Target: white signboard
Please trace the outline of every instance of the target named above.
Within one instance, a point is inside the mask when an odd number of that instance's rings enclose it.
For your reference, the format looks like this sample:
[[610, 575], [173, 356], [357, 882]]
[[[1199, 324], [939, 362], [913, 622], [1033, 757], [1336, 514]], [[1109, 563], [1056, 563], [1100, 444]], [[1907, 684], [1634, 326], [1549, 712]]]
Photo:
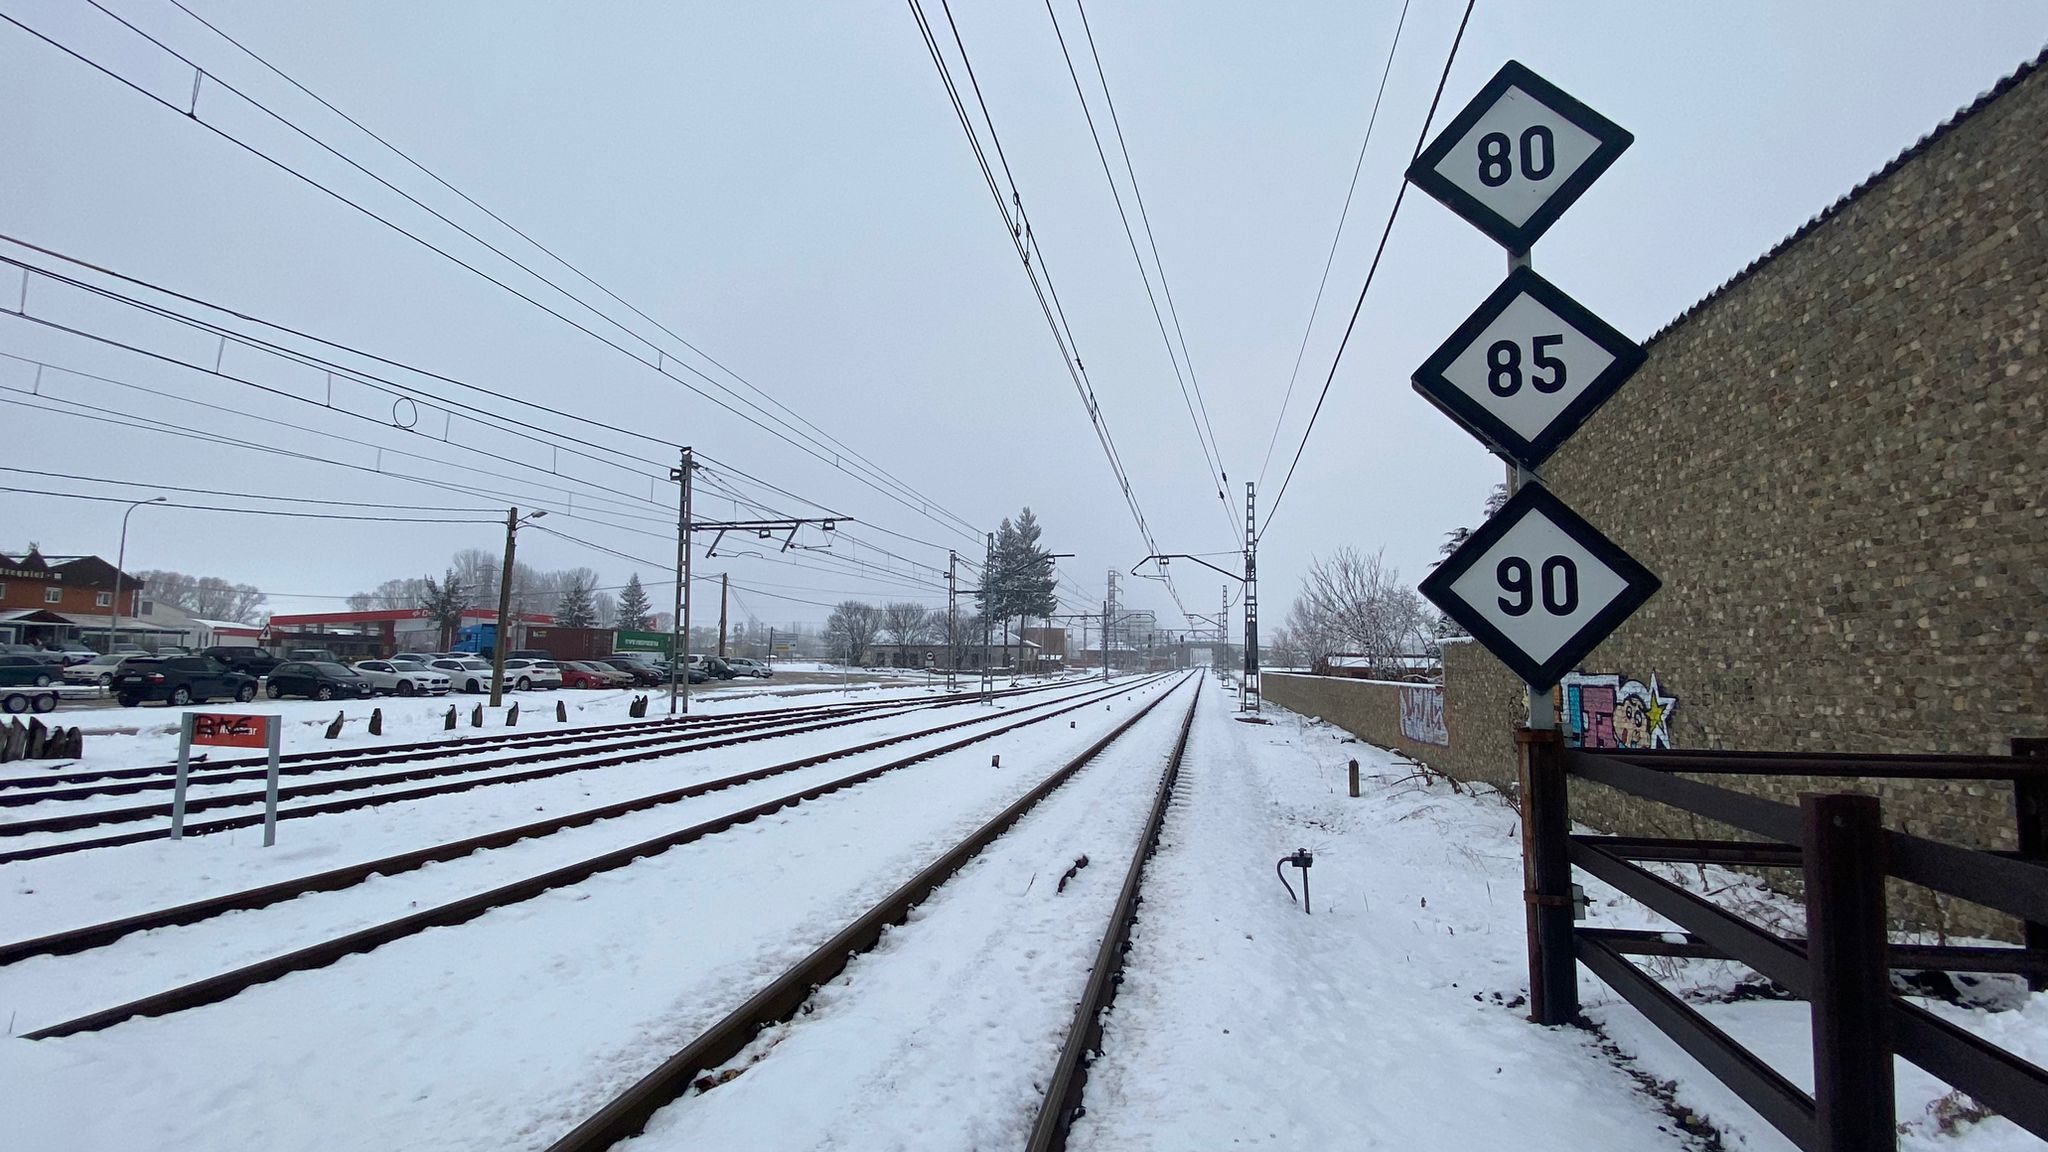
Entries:
[[1510, 276], [1413, 375], [1414, 388], [1465, 428], [1510, 459], [1533, 471], [1644, 363], [1644, 350], [1532, 271], [1521, 267]]
[[1513, 252], [1526, 252], [1541, 235], [1632, 142], [1633, 136], [1516, 62], [1510, 60], [1412, 164], [1407, 178]]
[[1549, 689], [1658, 588], [1659, 580], [1538, 484], [1527, 483], [1419, 586], [1422, 594], [1460, 624], [1532, 687]]

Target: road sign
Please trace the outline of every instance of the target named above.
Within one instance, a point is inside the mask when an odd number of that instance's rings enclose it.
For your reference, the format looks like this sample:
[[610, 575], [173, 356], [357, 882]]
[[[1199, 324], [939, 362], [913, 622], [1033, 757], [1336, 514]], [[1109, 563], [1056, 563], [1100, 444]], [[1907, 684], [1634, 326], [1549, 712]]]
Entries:
[[1524, 468], [1534, 469], [1553, 452], [1640, 367], [1646, 357], [1643, 349], [1528, 268], [1517, 268], [1412, 376], [1415, 389], [1473, 434]]
[[1422, 593], [1536, 690], [1548, 690], [1661, 586], [1657, 578], [1536, 482], [1527, 482], [1420, 585]]
[[1559, 216], [1598, 178], [1633, 141], [1632, 135], [1518, 63], [1510, 60], [1412, 164], [1406, 178], [1513, 252], [1526, 252]]

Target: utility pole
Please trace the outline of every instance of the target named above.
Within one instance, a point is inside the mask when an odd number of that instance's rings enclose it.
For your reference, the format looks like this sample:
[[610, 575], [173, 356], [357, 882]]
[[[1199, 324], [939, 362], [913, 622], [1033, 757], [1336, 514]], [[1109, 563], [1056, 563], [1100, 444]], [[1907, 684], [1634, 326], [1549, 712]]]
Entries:
[[947, 574], [948, 586], [948, 614], [947, 631], [949, 658], [947, 672], [947, 693], [953, 693], [956, 688], [957, 658], [959, 650], [957, 640], [957, 580], [956, 575], [957, 551], [949, 549]]
[[1247, 504], [1245, 538], [1244, 577], [1245, 642], [1244, 677], [1240, 695], [1240, 710], [1256, 713], [1261, 711], [1262, 699], [1259, 677], [1258, 605], [1256, 572], [1257, 526], [1255, 510], [1255, 483], [1247, 481]]
[[729, 573], [721, 573], [721, 593], [719, 623], [718, 656], [724, 658], [727, 654], [727, 603], [729, 588]]
[[990, 629], [996, 592], [1001, 586], [995, 568], [995, 534], [991, 531], [987, 536], [985, 560], [980, 583], [982, 593], [982, 613], [984, 628], [984, 644], [981, 663], [980, 702], [986, 703], [992, 701], [993, 675], [991, 650], [992, 638]]
[[1115, 618], [1117, 589], [1119, 573], [1116, 569], [1109, 569], [1107, 576], [1107, 587], [1103, 615], [1102, 646], [1103, 651], [1104, 681], [1108, 683], [1111, 679], [1111, 641], [1112, 625]]
[[[505, 656], [510, 644], [510, 624], [511, 592], [515, 563], [516, 531], [521, 521], [516, 506], [508, 509], [506, 525], [506, 540], [500, 576], [500, 585], [493, 651], [493, 678], [490, 693], [490, 706], [494, 708], [501, 706]], [[545, 514], [545, 510], [533, 512], [527, 519], [537, 519]]]
[[689, 618], [689, 583], [691, 571], [690, 545], [691, 479], [694, 468], [692, 447], [683, 447], [681, 451], [681, 467], [671, 470], [671, 479], [680, 484], [678, 526], [677, 583], [672, 616], [670, 706], [671, 716], [681, 712], [687, 715], [687, 641]]

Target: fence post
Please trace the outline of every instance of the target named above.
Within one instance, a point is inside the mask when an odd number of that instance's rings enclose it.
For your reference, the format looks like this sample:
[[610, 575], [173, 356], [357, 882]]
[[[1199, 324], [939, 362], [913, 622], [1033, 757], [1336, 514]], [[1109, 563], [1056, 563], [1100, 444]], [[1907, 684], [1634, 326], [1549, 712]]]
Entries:
[[[2012, 749], [2013, 755], [2040, 760], [2042, 775], [2014, 779], [2015, 816], [2018, 824], [2018, 852], [2034, 862], [2048, 862], [2048, 738], [2014, 738]], [[2048, 925], [2029, 921], [2023, 925], [2023, 944], [2030, 951], [2048, 953]], [[2030, 989], [2037, 992], [2048, 991], [2048, 975], [2035, 974], [2028, 977]]]
[[1868, 796], [1808, 793], [1801, 797], [1808, 959], [1812, 976], [1810, 1003], [1816, 1121], [1814, 1152], [1861, 1152], [1896, 1148], [1893, 1060], [1884, 886], [1883, 836], [1878, 799]]
[[1570, 817], [1561, 736], [1558, 731], [1521, 728], [1516, 732], [1522, 809], [1526, 921], [1529, 945], [1531, 1020], [1544, 1025], [1569, 1024], [1579, 1017], [1577, 970], [1569, 856]]

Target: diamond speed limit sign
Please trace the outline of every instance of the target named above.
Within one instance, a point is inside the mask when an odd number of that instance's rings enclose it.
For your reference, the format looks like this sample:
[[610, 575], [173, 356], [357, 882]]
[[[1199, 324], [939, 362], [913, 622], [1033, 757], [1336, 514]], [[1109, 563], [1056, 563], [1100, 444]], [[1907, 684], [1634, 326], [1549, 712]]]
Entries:
[[1646, 360], [1643, 349], [1528, 268], [1517, 268], [1413, 375], [1413, 387], [1463, 427], [1513, 461], [1533, 470], [1552, 454]]
[[1407, 178], [1513, 252], [1526, 252], [1559, 216], [1606, 170], [1633, 141], [1632, 135], [1516, 62], [1510, 60], [1410, 166]]
[[1529, 482], [1419, 585], [1421, 592], [1532, 687], [1545, 690], [1553, 685], [1658, 589], [1661, 581], [1537, 483]]

